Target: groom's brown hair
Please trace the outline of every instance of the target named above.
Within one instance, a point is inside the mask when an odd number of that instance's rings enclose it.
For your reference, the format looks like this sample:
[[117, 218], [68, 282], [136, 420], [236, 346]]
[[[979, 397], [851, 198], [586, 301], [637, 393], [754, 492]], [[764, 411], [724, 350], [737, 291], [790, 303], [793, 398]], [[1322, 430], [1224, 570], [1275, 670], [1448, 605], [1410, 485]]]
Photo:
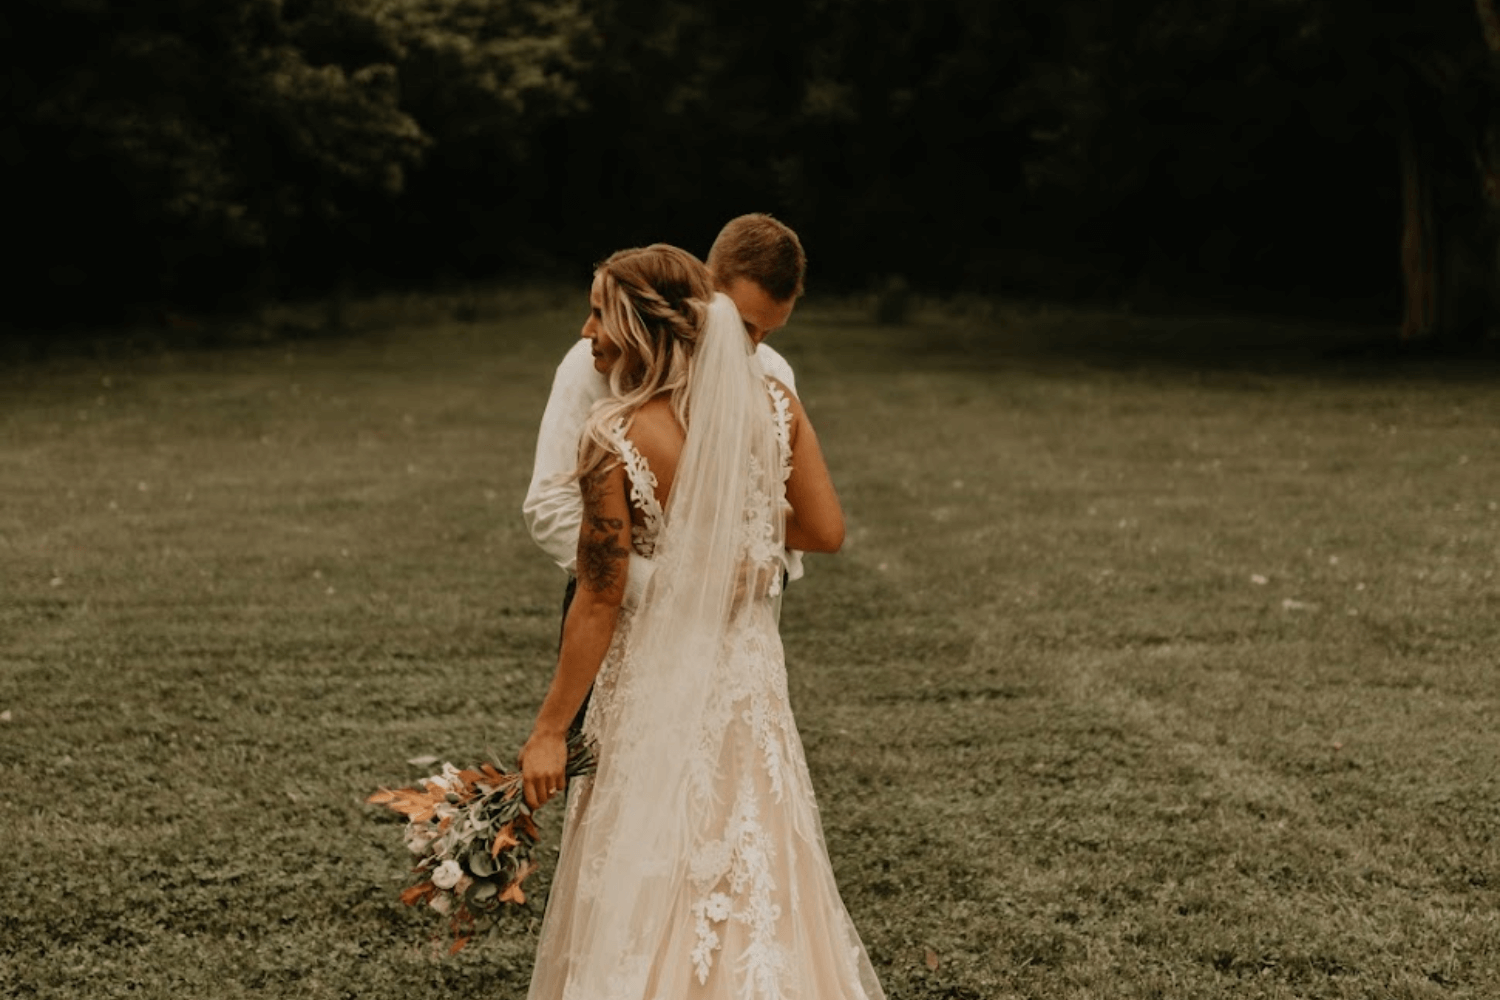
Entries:
[[767, 214], [753, 213], [736, 217], [724, 226], [711, 248], [706, 262], [719, 289], [727, 288], [735, 279], [744, 278], [759, 284], [773, 299], [783, 302], [803, 294], [806, 258], [797, 234], [789, 227]]

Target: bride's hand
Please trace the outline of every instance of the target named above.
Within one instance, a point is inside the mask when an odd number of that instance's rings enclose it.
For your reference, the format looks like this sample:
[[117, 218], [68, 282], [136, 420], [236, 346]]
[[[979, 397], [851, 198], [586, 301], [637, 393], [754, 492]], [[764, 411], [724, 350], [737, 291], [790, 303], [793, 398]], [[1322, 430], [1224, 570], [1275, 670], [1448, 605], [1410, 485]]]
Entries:
[[564, 736], [534, 731], [518, 755], [518, 764], [522, 773], [525, 801], [533, 810], [542, 806], [553, 796], [563, 791], [566, 786], [567, 743]]

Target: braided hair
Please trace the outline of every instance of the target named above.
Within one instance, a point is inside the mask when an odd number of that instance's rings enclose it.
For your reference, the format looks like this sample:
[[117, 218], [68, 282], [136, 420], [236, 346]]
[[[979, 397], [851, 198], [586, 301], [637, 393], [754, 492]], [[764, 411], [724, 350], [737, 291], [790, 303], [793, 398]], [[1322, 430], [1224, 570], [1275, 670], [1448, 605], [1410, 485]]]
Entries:
[[693, 354], [715, 292], [711, 276], [704, 264], [688, 252], [665, 243], [617, 251], [597, 266], [603, 300], [602, 321], [610, 339], [621, 349], [608, 375], [612, 395], [596, 403], [586, 424], [580, 446], [579, 475], [585, 475], [604, 464], [610, 452], [607, 433], [623, 417], [627, 422], [640, 405], [667, 392], [675, 415], [685, 428], [689, 419], [687, 391]]

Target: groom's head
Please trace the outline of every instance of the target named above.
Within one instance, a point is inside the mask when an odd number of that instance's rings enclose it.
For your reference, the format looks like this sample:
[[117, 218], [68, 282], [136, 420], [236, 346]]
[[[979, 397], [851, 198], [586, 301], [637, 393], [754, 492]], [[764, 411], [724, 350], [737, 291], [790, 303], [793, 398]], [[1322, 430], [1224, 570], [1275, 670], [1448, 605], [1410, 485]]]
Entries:
[[765, 213], [754, 213], [733, 218], [721, 231], [709, 252], [707, 264], [716, 286], [733, 300], [745, 324], [748, 335], [757, 345], [768, 334], [784, 325], [802, 291], [807, 261], [800, 241], [793, 230]]

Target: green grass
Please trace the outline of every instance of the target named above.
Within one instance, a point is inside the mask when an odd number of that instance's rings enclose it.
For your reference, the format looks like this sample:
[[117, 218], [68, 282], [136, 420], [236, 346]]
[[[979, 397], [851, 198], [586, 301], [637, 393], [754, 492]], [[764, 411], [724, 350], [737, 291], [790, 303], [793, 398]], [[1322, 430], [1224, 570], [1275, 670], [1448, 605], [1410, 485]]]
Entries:
[[[1500, 997], [1500, 422], [1500, 368], [1359, 354], [1362, 332], [1265, 321], [1171, 319], [977, 305], [888, 329], [807, 305], [775, 342], [792, 361], [842, 490], [851, 526], [844, 554], [814, 559], [783, 613], [792, 688], [845, 901], [893, 998]], [[432, 943], [436, 923], [395, 900], [404, 866], [397, 826], [361, 801], [372, 788], [422, 776], [407, 757], [513, 753], [549, 680], [562, 578], [527, 538], [518, 513], [550, 374], [582, 316], [547, 310], [472, 323], [403, 321], [361, 338], [17, 363], [0, 376], [0, 712], [0, 832], [0, 994], [28, 997], [523, 997], [534, 939], [525, 920], [451, 958]]]

